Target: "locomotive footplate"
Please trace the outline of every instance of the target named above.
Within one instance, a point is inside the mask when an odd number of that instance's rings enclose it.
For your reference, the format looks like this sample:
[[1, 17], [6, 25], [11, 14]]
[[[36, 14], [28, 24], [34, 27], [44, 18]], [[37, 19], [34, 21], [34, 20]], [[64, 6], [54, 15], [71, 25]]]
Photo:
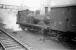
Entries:
[[34, 24], [20, 24], [20, 26], [23, 30], [27, 31], [26, 30], [30, 32], [30, 31], [33, 32], [41, 32], [45, 29], [47, 29], [47, 26], [43, 26]]

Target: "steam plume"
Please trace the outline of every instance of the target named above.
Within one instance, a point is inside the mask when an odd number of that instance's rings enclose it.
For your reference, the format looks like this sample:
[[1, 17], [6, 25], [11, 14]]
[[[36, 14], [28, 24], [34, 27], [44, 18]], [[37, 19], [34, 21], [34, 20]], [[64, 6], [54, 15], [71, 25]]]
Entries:
[[12, 29], [14, 31], [20, 31], [21, 29], [21, 27], [20, 29], [18, 24], [16, 24], [17, 20], [17, 15], [16, 17], [17, 11], [18, 10], [12, 9], [0, 9], [0, 18], [2, 19], [2, 23], [5, 24], [4, 28], [7, 29]]

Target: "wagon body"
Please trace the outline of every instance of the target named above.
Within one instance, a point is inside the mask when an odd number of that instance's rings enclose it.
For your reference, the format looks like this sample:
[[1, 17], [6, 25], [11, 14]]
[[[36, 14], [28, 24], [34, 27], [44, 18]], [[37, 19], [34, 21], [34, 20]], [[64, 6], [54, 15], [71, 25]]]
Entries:
[[74, 5], [70, 6], [60, 7], [54, 7], [51, 9], [51, 13], [50, 14], [52, 15], [50, 15], [52, 18], [52, 22], [53, 20], [52, 24], [53, 23], [51, 27], [53, 28], [51, 29], [54, 29], [64, 31], [76, 32], [76, 6]]

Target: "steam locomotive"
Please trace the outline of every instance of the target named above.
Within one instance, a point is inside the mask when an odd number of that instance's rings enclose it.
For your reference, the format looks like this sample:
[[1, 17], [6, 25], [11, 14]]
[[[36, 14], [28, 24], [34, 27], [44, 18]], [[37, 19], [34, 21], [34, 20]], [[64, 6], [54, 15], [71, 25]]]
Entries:
[[[37, 14], [32, 11], [30, 11], [27, 9], [28, 10], [18, 11], [17, 17], [18, 16], [17, 20], [17, 24], [19, 24], [22, 29], [25, 30], [36, 33], [41, 33], [45, 35], [43, 36], [56, 37], [56, 39], [60, 39], [58, 40], [68, 42], [68, 44], [72, 42], [73, 42], [72, 45], [76, 43], [75, 41], [76, 37], [76, 21], [75, 23], [76, 19], [76, 6], [72, 5], [74, 6], [57, 7], [55, 7], [49, 8], [52, 10], [49, 12], [45, 13], [45, 15], [43, 15]], [[48, 8], [49, 7], [45, 7], [46, 12]]]

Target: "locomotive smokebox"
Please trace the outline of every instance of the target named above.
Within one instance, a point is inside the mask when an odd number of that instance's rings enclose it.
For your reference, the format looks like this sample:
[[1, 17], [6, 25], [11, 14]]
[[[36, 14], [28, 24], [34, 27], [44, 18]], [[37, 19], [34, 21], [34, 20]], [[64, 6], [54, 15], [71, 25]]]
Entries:
[[50, 14], [51, 20], [51, 25], [50, 25], [52, 29], [63, 31], [67, 31], [76, 32], [76, 5], [72, 5], [70, 6], [57, 7], [52, 7], [51, 10]]

